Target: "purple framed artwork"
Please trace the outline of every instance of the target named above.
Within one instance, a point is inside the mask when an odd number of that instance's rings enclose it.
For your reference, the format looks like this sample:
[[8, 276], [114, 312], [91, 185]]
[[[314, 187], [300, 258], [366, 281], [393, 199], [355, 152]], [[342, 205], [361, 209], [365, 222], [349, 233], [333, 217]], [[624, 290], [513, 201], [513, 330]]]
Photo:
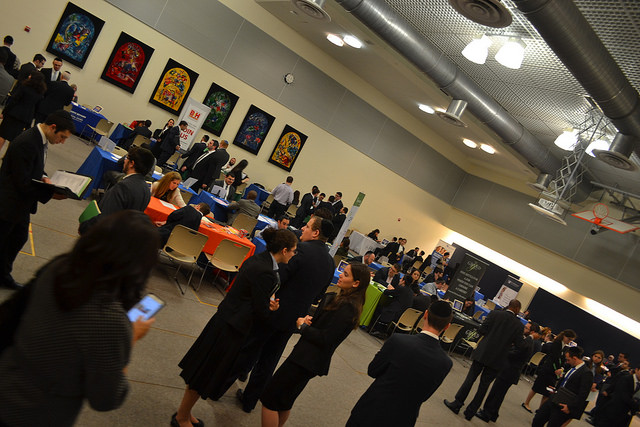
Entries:
[[149, 101], [152, 104], [156, 105], [169, 112], [177, 115], [182, 107], [198, 77], [198, 74], [174, 60], [169, 59], [153, 92]]
[[254, 154], [258, 153], [275, 119], [273, 116], [260, 109], [254, 105], [251, 105], [247, 113], [233, 142], [236, 145]]
[[74, 4], [69, 1], [62, 15], [46, 48], [46, 51], [82, 69], [91, 51], [104, 24], [104, 21]]
[[207, 131], [212, 133], [217, 136], [221, 135], [222, 131], [228, 120], [239, 98], [238, 96], [223, 88], [215, 83], [212, 83], [203, 103], [212, 109], [211, 111], [203, 123], [202, 128]]
[[286, 125], [275, 147], [269, 158], [269, 162], [289, 172], [290, 172], [305, 143], [307, 136], [288, 125]]
[[119, 39], [117, 41], [101, 76], [102, 79], [115, 85], [133, 94], [154, 51], [154, 49], [125, 33], [121, 32]]

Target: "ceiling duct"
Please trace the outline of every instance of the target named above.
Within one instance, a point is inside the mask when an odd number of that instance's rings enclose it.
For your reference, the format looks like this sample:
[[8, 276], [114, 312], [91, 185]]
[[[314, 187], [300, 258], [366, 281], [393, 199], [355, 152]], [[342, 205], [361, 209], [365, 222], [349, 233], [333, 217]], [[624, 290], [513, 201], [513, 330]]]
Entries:
[[322, 8], [327, 0], [291, 0], [291, 2], [295, 8], [310, 17], [319, 21], [331, 22], [330, 15]]
[[542, 173], [544, 174], [539, 174], [535, 183], [529, 182], [526, 184], [530, 187], [535, 190], [539, 192], [547, 191], [550, 183], [551, 183], [551, 175]]
[[629, 158], [633, 151], [635, 138], [634, 137], [617, 133], [608, 150], [593, 150], [593, 152], [598, 159], [616, 168], [631, 171], [636, 170], [636, 165], [631, 162]]
[[460, 14], [470, 20], [485, 26], [496, 28], [503, 28], [509, 26], [512, 22], [512, 16], [508, 9], [498, 0], [449, 0], [450, 5]]
[[451, 102], [446, 111], [437, 111], [437, 115], [443, 120], [453, 125], [460, 127], [466, 127], [467, 125], [461, 120], [461, 116], [465, 110], [468, 104], [466, 101], [454, 99]]

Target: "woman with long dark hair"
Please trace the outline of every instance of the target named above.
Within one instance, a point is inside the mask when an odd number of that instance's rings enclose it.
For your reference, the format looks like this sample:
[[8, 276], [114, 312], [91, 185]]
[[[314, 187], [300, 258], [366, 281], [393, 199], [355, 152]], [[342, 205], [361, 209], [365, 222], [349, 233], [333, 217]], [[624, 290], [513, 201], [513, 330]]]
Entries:
[[291, 205], [296, 206], [298, 206], [300, 202], [300, 192], [299, 190], [295, 190], [293, 194], [293, 201], [292, 199]]
[[235, 187], [238, 188], [238, 186], [249, 181], [249, 177], [244, 171], [248, 165], [248, 161], [245, 159], [243, 159], [235, 165], [229, 172], [228, 174], [233, 175], [235, 179], [234, 184]]
[[278, 263], [288, 263], [295, 253], [297, 245], [297, 239], [291, 231], [266, 228], [261, 235], [267, 244], [267, 250], [246, 260], [242, 265], [234, 284], [214, 315], [179, 364], [182, 369], [181, 375], [187, 385], [180, 406], [171, 419], [171, 425], [175, 427], [182, 426], [202, 425], [200, 421], [191, 414], [191, 410], [199, 398], [217, 400], [224, 394], [235, 380], [227, 377], [254, 323], [266, 321], [270, 312], [279, 309], [278, 301], [272, 298], [281, 282], [276, 271]]
[[11, 141], [26, 129], [30, 127], [35, 116], [37, 104], [41, 101], [46, 90], [46, 86], [44, 82], [44, 77], [39, 71], [34, 71], [29, 74], [28, 78], [24, 80], [22, 84], [16, 87], [7, 102], [2, 114], [2, 123], [0, 123], [0, 150], [6, 140]]
[[297, 323], [301, 337], [289, 356], [275, 373], [262, 394], [262, 427], [282, 426], [288, 418], [293, 404], [311, 378], [327, 374], [334, 351], [358, 324], [365, 298], [366, 290], [370, 281], [370, 274], [367, 266], [361, 263], [350, 263], [341, 274], [337, 284], [340, 289], [340, 294], [330, 293], [325, 295], [314, 315], [298, 319]]
[[159, 241], [157, 231], [145, 214], [133, 211], [121, 211], [103, 219], [78, 240], [71, 252], [57, 257], [40, 269], [33, 280], [20, 292], [26, 292], [26, 306], [13, 337], [13, 343], [0, 355], [0, 426], [36, 426], [41, 425], [72, 426], [86, 399], [91, 407], [100, 411], [108, 411], [119, 407], [127, 396], [128, 384], [125, 374], [133, 344], [147, 333], [153, 320], [130, 322], [126, 313], [141, 299], [150, 272], [157, 260]]

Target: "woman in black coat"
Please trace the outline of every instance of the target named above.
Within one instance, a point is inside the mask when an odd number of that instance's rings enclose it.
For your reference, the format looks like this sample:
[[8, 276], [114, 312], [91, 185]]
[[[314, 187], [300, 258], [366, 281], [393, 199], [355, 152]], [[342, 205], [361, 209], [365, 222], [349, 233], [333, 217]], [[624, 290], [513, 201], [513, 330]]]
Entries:
[[30, 127], [35, 115], [37, 106], [42, 99], [46, 88], [43, 75], [37, 71], [33, 71], [29, 76], [21, 85], [17, 86], [9, 98], [2, 114], [3, 118], [0, 124], [0, 150], [6, 139], [10, 141], [14, 139], [26, 129]]
[[235, 380], [228, 378], [230, 370], [240, 351], [254, 323], [262, 321], [268, 317], [270, 311], [279, 309], [278, 300], [271, 298], [279, 288], [280, 280], [276, 271], [278, 263], [287, 263], [295, 253], [298, 240], [293, 233], [287, 230], [279, 230], [268, 228], [261, 234], [267, 245], [267, 251], [249, 258], [243, 264], [233, 286], [225, 298], [220, 304], [217, 311], [179, 364], [182, 369], [181, 375], [187, 384], [181, 404], [171, 420], [171, 425], [175, 427], [182, 426], [201, 425], [199, 420], [190, 413], [198, 398], [217, 400], [224, 394]]
[[289, 356], [268, 383], [262, 395], [262, 426], [282, 426], [288, 418], [293, 404], [310, 379], [316, 376], [327, 375], [332, 355], [339, 345], [357, 326], [365, 299], [365, 295], [370, 279], [369, 269], [363, 263], [350, 263], [341, 274], [337, 284], [341, 288], [338, 295], [331, 293], [325, 295], [314, 315], [298, 319], [297, 323], [301, 337]]

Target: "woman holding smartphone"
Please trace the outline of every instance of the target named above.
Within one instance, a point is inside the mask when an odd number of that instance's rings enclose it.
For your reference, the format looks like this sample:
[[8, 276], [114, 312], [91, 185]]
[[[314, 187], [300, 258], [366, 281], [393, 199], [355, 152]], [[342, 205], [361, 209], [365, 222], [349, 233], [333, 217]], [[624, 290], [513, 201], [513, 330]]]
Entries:
[[306, 386], [309, 380], [316, 376], [327, 375], [333, 353], [340, 344], [358, 324], [365, 298], [365, 294], [371, 278], [368, 268], [363, 263], [350, 263], [341, 274], [337, 284], [340, 289], [340, 294], [330, 293], [325, 295], [314, 315], [298, 319], [297, 323], [301, 337], [289, 356], [268, 383], [262, 395], [262, 427], [282, 426], [287, 420], [296, 399]]
[[277, 271], [279, 263], [287, 263], [295, 255], [298, 240], [291, 231], [268, 228], [261, 234], [267, 245], [267, 250], [246, 260], [240, 269], [234, 284], [214, 315], [179, 364], [182, 369], [181, 375], [187, 385], [178, 411], [172, 416], [171, 425], [184, 427], [199, 426], [203, 423], [191, 414], [191, 410], [199, 398], [218, 400], [234, 382], [227, 377], [254, 323], [264, 321], [270, 312], [279, 309], [278, 300], [271, 298], [280, 286], [280, 280]]

